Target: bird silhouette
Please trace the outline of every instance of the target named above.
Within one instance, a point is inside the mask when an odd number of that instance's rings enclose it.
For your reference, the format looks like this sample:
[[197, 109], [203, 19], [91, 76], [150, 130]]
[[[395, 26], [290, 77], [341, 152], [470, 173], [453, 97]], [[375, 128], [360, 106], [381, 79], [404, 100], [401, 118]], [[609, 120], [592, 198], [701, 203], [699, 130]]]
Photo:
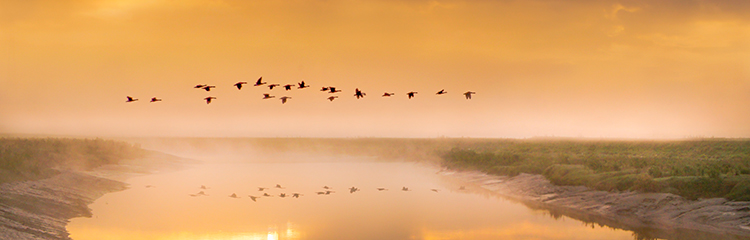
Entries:
[[329, 191], [325, 191], [325, 195], [330, 195], [331, 193], [335, 193], [335, 191], [333, 191], [327, 190]]
[[339, 97], [337, 96], [329, 96], [327, 99], [330, 101], [332, 101], [337, 98]]
[[273, 196], [267, 193], [264, 193], [263, 196], [266, 197], [271, 197]]
[[254, 85], [255, 86], [259, 86], [265, 84], [266, 84], [266, 82], [262, 82], [262, 75], [256, 82]]
[[162, 99], [159, 99], [155, 97], [154, 97], [149, 101], [152, 102], [162, 101]]
[[284, 189], [286, 188], [283, 188], [280, 184], [276, 184], [275, 188]]
[[286, 91], [288, 91], [292, 89], [292, 86], [294, 86], [294, 84], [287, 84], [282, 87], [284, 87]]
[[272, 96], [269, 94], [265, 93], [262, 95], [264, 95], [263, 99], [266, 99], [273, 98], [276, 96]]
[[249, 195], [247, 196], [250, 197], [252, 201], [256, 202], [256, 199], [260, 197]]
[[413, 92], [408, 92], [407, 94], [409, 99], [413, 98], [417, 92], [415, 92], [411, 91]]
[[202, 196], [209, 196], [206, 194], [202, 191], [201, 191], [195, 194], [191, 194], [189, 195], [193, 197]]
[[126, 96], [127, 99], [126, 102], [131, 102], [138, 101], [138, 99], [135, 99], [129, 96]]
[[389, 189], [383, 188], [377, 188], [378, 191], [386, 191]]
[[476, 94], [476, 92], [468, 91], [462, 94], [464, 94], [466, 98], [467, 99], [471, 99], [472, 95], [472, 94]]
[[353, 192], [359, 191], [359, 189], [355, 187], [351, 187], [350, 189], [349, 187], [350, 193], [355, 193]]
[[216, 97], [210, 96], [203, 99], [206, 100], [206, 103], [209, 104], [211, 103], [212, 99], [216, 99]]
[[201, 185], [200, 189], [207, 189], [209, 188], [203, 185]]
[[435, 192], [439, 192], [439, 190], [437, 189], [431, 189], [431, 191]]
[[280, 86], [280, 84], [270, 84], [268, 85], [269, 89], [270, 90], [271, 90], [275, 87]]
[[402, 187], [402, 191], [411, 191], [406, 187]]
[[325, 189], [332, 189], [330, 187], [326, 186], [322, 187]]
[[437, 95], [440, 95], [448, 93], [443, 89], [439, 91], [435, 94]]
[[362, 91], [357, 88], [356, 90], [355, 88], [355, 95], [353, 95], [357, 97], [357, 99], [363, 98], [366, 94], [362, 92]]
[[292, 197], [297, 198], [298, 198], [304, 194], [294, 193], [293, 192]]
[[217, 87], [215, 86], [210, 86], [206, 85], [203, 87], [201, 88], [207, 91], [210, 91], [212, 87], [213, 88]]
[[329, 87], [329, 93], [334, 93], [341, 92], [341, 90], [338, 90], [334, 87]]
[[381, 96], [385, 97], [389, 97], [396, 94], [393, 93], [390, 93], [386, 92]]
[[298, 89], [302, 89], [305, 88], [310, 87], [309, 85], [305, 85], [305, 82], [304, 81], [300, 81], [302, 82], [298, 83]]
[[321, 195], [326, 194], [326, 192], [316, 192], [316, 194]]
[[243, 84], [247, 84], [247, 82], [241, 81], [242, 82], [238, 82], [233, 85], [236, 86], [238, 90], [242, 90], [241, 89], [243, 86]]
[[203, 88], [208, 85], [206, 84], [199, 84], [193, 87], [196, 88]]
[[290, 100], [291, 98], [292, 97], [284, 96], [280, 98], [282, 103], [283, 104], [285, 104], [289, 98]]
[[235, 198], [241, 198], [239, 197], [234, 193], [232, 194], [228, 197]]
[[321, 90], [319, 90], [324, 92], [326, 91], [329, 91], [330, 87], [321, 87]]
[[258, 187], [258, 191], [263, 191], [267, 189], [269, 188], [262, 187]]
[[283, 198], [287, 196], [286, 195], [285, 193], [281, 193], [280, 192], [279, 197]]

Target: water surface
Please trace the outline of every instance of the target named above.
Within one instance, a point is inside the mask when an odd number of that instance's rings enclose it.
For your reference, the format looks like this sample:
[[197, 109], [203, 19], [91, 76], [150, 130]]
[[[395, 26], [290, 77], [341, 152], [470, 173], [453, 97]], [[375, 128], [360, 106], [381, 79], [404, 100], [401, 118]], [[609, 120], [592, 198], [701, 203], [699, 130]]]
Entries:
[[[91, 205], [94, 217], [73, 219], [67, 228], [74, 240], [123, 239], [165, 240], [178, 239], [195, 240], [202, 239], [482, 239], [633, 239], [632, 232], [596, 226], [565, 217], [552, 218], [544, 211], [532, 210], [521, 204], [496, 197], [478, 194], [460, 188], [454, 179], [436, 173], [437, 169], [423, 164], [404, 162], [380, 162], [373, 159], [357, 157], [323, 157], [311, 162], [289, 161], [289, 159], [266, 159], [262, 161], [214, 161], [193, 165], [184, 170], [142, 176], [129, 179], [130, 189], [106, 195]], [[299, 198], [279, 197], [279, 193], [301, 193]], [[247, 195], [260, 196], [265, 192], [274, 195], [252, 201]], [[335, 192], [328, 195], [317, 195], [328, 185]], [[209, 196], [191, 197], [202, 190]], [[358, 187], [360, 191], [349, 193], [349, 187]], [[261, 193], [256, 187], [270, 187]], [[284, 189], [273, 188], [277, 184], [283, 185]], [[405, 186], [411, 191], [401, 191]], [[230, 198], [234, 193], [240, 198]], [[377, 191], [381, 187], [389, 190]]]

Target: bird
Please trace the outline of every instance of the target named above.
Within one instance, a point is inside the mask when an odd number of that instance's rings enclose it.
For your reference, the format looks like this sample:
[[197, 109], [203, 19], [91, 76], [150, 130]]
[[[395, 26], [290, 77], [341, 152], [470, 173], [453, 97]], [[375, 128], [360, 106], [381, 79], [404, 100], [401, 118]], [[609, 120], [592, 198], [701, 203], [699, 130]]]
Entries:
[[381, 96], [385, 97], [389, 97], [396, 94], [393, 93], [390, 93], [386, 92]]
[[265, 93], [262, 95], [264, 95], [263, 99], [266, 99], [273, 98], [276, 96], [272, 96], [269, 94]]
[[386, 191], [389, 189], [383, 188], [377, 188], [378, 191]]
[[331, 188], [327, 186], [323, 186], [324, 189], [331, 189]]
[[335, 191], [332, 191], [328, 190], [330, 191], [325, 191], [325, 195], [330, 195], [331, 193], [335, 193]]
[[321, 90], [319, 90], [324, 92], [326, 91], [329, 91], [330, 87], [321, 87]]
[[326, 194], [326, 192], [316, 192], [316, 194], [321, 195]]
[[305, 85], [305, 82], [304, 81], [300, 81], [302, 82], [298, 83], [298, 89], [302, 89], [307, 87], [311, 87], [309, 85]]
[[448, 93], [443, 89], [439, 91], [435, 94], [437, 95], [440, 95]]
[[127, 99], [126, 102], [131, 102], [138, 101], [138, 99], [135, 99], [129, 96], [126, 96]]
[[280, 184], [276, 184], [275, 188], [284, 189]]
[[243, 85], [243, 84], [247, 84], [247, 82], [241, 81], [242, 82], [238, 82], [233, 85], [236, 86], [238, 90], [242, 90], [241, 89]]
[[332, 101], [337, 98], [339, 97], [337, 96], [329, 96], [327, 99], [330, 101]]
[[201, 185], [200, 189], [207, 189], [209, 188], [203, 185]]
[[232, 194], [228, 197], [235, 198], [241, 198], [239, 197], [234, 193]]
[[334, 93], [341, 92], [341, 90], [338, 90], [334, 87], [329, 87], [329, 93]]
[[151, 185], [147, 185], [144, 187], [148, 188], [152, 188], [155, 186]]
[[293, 84], [287, 84], [283, 86], [287, 92], [288, 91], [292, 89], [290, 88], [295, 85]]
[[267, 82], [262, 82], [262, 75], [256, 82], [254, 85], [255, 86], [259, 86], [264, 84]]
[[356, 90], [355, 88], [355, 95], [353, 95], [357, 97], [357, 99], [362, 98], [366, 95], [366, 94], [362, 92], [362, 91], [357, 88]]
[[281, 193], [280, 192], [279, 197], [283, 198], [287, 196], [286, 195], [285, 193]]
[[286, 103], [288, 99], [292, 99], [290, 98], [292, 97], [284, 96], [280, 98], [282, 102], [282, 104]]
[[210, 88], [214, 88], [217, 86], [210, 86], [206, 85], [202, 87], [204, 90], [209, 91], [212, 89]]
[[252, 201], [254, 201], [255, 202], [257, 198], [258, 198], [260, 197], [249, 195], [247, 196], [250, 197]]
[[266, 197], [271, 197], [273, 196], [267, 193], [264, 193], [263, 196]]
[[270, 84], [268, 85], [269, 89], [270, 90], [271, 90], [275, 87], [280, 86], [280, 84]]
[[292, 197], [297, 198], [298, 198], [304, 194], [294, 193], [293, 192]]
[[202, 88], [208, 85], [206, 84], [199, 84], [193, 87], [196, 88]]
[[472, 95], [472, 94], [476, 94], [476, 92], [468, 91], [462, 94], [466, 95], [465, 96], [467, 100], [470, 99], [471, 99]]
[[402, 191], [411, 191], [406, 187], [402, 187]]
[[206, 103], [209, 104], [211, 103], [212, 99], [216, 99], [216, 97], [210, 96], [203, 99], [206, 100]]
[[359, 189], [355, 187], [351, 187], [350, 189], [349, 187], [350, 193], [353, 193], [359, 190]]
[[196, 194], [191, 194], [189, 195], [193, 197], [202, 196], [207, 196], [207, 194], [206, 194], [202, 191], [201, 191]]
[[258, 187], [258, 191], [263, 191], [267, 189], [269, 188], [262, 187]]
[[437, 189], [431, 189], [431, 191], [435, 192], [439, 192], [439, 190]]
[[162, 99], [159, 99], [155, 97], [153, 97], [150, 102], [153, 102], [162, 101]]
[[407, 93], [409, 99], [413, 98], [417, 92], [412, 92], [414, 91]]

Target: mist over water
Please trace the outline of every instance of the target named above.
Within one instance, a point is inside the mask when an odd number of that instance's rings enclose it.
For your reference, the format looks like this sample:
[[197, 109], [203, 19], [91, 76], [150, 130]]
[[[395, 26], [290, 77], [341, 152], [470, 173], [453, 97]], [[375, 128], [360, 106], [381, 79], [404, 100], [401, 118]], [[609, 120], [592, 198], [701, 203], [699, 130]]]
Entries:
[[[68, 226], [72, 238], [77, 240], [98, 239], [499, 239], [633, 239], [631, 232], [606, 228], [592, 228], [581, 222], [564, 217], [555, 219], [540, 211], [531, 210], [523, 205], [494, 196], [477, 194], [471, 189], [459, 190], [461, 183], [450, 177], [436, 173], [439, 169], [429, 164], [400, 161], [383, 161], [376, 158], [346, 155], [304, 154], [289, 153], [266, 157], [204, 158], [202, 162], [183, 170], [129, 178], [130, 189], [106, 195], [91, 205], [95, 217], [73, 219]], [[260, 196], [265, 192], [273, 196], [252, 201], [248, 195]], [[329, 195], [317, 195], [328, 185], [334, 192]], [[355, 187], [361, 190], [350, 194], [349, 187]], [[207, 196], [189, 196], [204, 191]], [[289, 197], [294, 193], [303, 194], [298, 198]], [[258, 191], [258, 187], [269, 187], [264, 191]], [[285, 189], [273, 188], [278, 183]], [[287, 198], [278, 197], [286, 192]], [[401, 191], [406, 186], [410, 191]], [[385, 192], [376, 189], [387, 188]]]

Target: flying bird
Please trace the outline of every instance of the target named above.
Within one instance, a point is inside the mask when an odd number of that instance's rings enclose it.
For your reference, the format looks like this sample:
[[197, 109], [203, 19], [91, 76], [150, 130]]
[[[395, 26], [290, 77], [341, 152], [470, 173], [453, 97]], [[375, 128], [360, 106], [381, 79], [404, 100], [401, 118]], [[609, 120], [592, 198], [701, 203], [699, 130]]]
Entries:
[[338, 90], [334, 87], [329, 87], [329, 93], [334, 93], [341, 92], [341, 90]]
[[126, 102], [131, 102], [138, 101], [138, 99], [135, 99], [129, 96], [126, 96], [127, 99]]
[[247, 196], [250, 197], [252, 201], [256, 202], [256, 199], [260, 197], [249, 195]]
[[325, 195], [330, 195], [331, 193], [335, 193], [335, 191], [333, 191], [327, 190], [329, 191], [325, 191]]
[[381, 96], [385, 97], [389, 97], [396, 94], [393, 93], [390, 93], [386, 92]]
[[298, 193], [293, 193], [292, 197], [297, 198], [298, 198], [303, 195]]
[[283, 198], [287, 196], [286, 195], [285, 193], [281, 193], [280, 192], [279, 197]]
[[209, 104], [211, 103], [212, 99], [216, 99], [216, 97], [210, 96], [203, 99], [206, 100], [206, 103]]
[[284, 96], [280, 98], [282, 102], [282, 104], [285, 104], [289, 98], [290, 100], [291, 98], [292, 97]]
[[206, 194], [202, 191], [201, 191], [196, 194], [191, 194], [189, 195], [193, 197], [202, 196], [209, 196]]
[[326, 192], [316, 192], [316, 194], [321, 195], [326, 194]]
[[263, 194], [264, 197], [272, 197], [272, 195], [271, 195], [266, 192], [266, 193]]
[[325, 189], [330, 189], [330, 187], [326, 186], [322, 187]]
[[377, 188], [378, 191], [386, 191], [389, 189], [383, 188]]
[[476, 94], [476, 92], [468, 91], [464, 93], [465, 96], [467, 100], [470, 99], [471, 99], [472, 95], [472, 94]]
[[263, 191], [267, 189], [269, 188], [262, 187], [258, 187], [258, 191]]
[[321, 90], [319, 90], [324, 92], [326, 91], [329, 91], [330, 87], [321, 87]]
[[159, 99], [155, 97], [154, 97], [149, 101], [152, 102], [162, 101], [162, 99]]
[[271, 90], [275, 87], [280, 86], [280, 84], [270, 84], [268, 85], [269, 89], [270, 90]]
[[431, 189], [431, 191], [435, 192], [439, 192], [439, 190], [437, 189]]
[[356, 90], [355, 88], [355, 95], [353, 95], [357, 97], [357, 99], [363, 98], [366, 94], [362, 92], [362, 91], [357, 88]]
[[329, 101], [333, 101], [335, 99], [339, 97], [337, 96], [331, 96], [327, 98]]
[[413, 98], [417, 92], [412, 92], [414, 91], [407, 93], [409, 99]]
[[298, 83], [298, 89], [302, 89], [307, 87], [311, 87], [309, 85], [305, 85], [305, 82], [304, 81], [300, 81], [302, 82]]
[[436, 93], [436, 95], [440, 95], [448, 93], [443, 89], [441, 90], [440, 91]]
[[276, 184], [275, 188], [284, 189], [280, 184]]
[[207, 189], [209, 188], [203, 185], [201, 185], [200, 189]]
[[359, 189], [355, 187], [351, 187], [350, 189], [349, 187], [350, 193], [355, 193], [353, 192], [359, 191]]
[[199, 84], [193, 87], [196, 88], [203, 88], [208, 85], [206, 84]]
[[217, 87], [215, 86], [210, 86], [206, 85], [201, 88], [207, 91], [210, 91], [212, 87], [213, 88]]
[[243, 86], [243, 84], [247, 84], [247, 82], [241, 81], [242, 82], [238, 82], [233, 85], [236, 86], [238, 90], [242, 90], [241, 89]]
[[276, 96], [272, 96], [269, 94], [265, 93], [262, 95], [264, 95], [263, 99], [266, 99], [273, 98]]
[[402, 191], [411, 191], [406, 187], [402, 187]]
[[295, 85], [293, 84], [287, 84], [282, 87], [284, 87], [286, 91], [288, 91], [292, 89], [291, 87]]
[[241, 198], [239, 197], [234, 193], [232, 194], [228, 197], [235, 198]]
[[262, 77], [260, 77], [256, 82], [254, 85], [255, 86], [259, 86], [265, 84], [266, 84], [266, 82], [262, 82]]

